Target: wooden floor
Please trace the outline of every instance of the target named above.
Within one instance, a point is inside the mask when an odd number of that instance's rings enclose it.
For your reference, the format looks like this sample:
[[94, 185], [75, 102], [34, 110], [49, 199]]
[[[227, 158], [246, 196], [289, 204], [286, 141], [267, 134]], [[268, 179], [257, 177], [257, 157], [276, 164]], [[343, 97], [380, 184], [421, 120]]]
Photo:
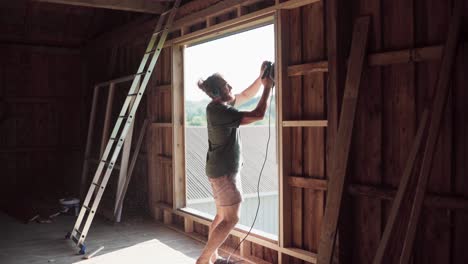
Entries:
[[40, 224], [36, 223], [24, 224], [0, 212], [0, 263], [4, 264], [25, 263], [75, 263], [79, 262], [84, 264], [95, 263], [124, 263], [137, 264], [148, 263], [193, 264], [203, 248], [202, 244], [149, 219], [144, 219], [140, 217], [135, 217], [120, 224], [115, 225], [100, 218], [95, 219], [86, 241], [89, 253], [102, 246], [106, 247], [98, 255], [88, 260], [81, 260], [82, 256], [77, 254], [77, 247], [69, 240], [64, 239], [65, 234], [73, 227], [75, 217], [68, 216], [59, 216], [50, 224]]

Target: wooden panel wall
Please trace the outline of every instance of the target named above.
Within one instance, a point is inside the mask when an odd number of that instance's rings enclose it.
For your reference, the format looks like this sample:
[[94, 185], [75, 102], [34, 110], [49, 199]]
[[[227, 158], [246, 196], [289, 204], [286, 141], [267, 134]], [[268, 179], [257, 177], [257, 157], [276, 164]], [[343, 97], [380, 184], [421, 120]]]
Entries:
[[[286, 12], [285, 18], [280, 22], [288, 25], [284, 28], [288, 31], [289, 37], [282, 40], [289, 51], [282, 66], [287, 66], [317, 61], [326, 60], [326, 51], [324, 5], [322, 1]], [[290, 217], [290, 225], [284, 226], [283, 232], [291, 234], [291, 241], [285, 240], [285, 247], [293, 247], [312, 252], [317, 252], [320, 231], [324, 209], [325, 191], [301, 187], [287, 186], [284, 191], [283, 195], [291, 195], [290, 205], [286, 204], [283, 206], [291, 208], [291, 214], [286, 213], [281, 217], [286, 218]], [[291, 128], [283, 127], [283, 152], [284, 158], [283, 179], [292, 176], [319, 179], [325, 179], [325, 127], [299, 127]], [[295, 120], [326, 120], [326, 77], [323, 71], [302, 76], [293, 76], [281, 87], [283, 96], [282, 113], [282, 121]], [[303, 261], [284, 256], [283, 263], [303, 263]]]
[[80, 168], [82, 161], [82, 148], [85, 128], [83, 88], [82, 81], [82, 63], [79, 50], [15, 45], [0, 45], [1, 60], [0, 65], [0, 101], [3, 101], [5, 107], [4, 118], [0, 126], [0, 167], [2, 168], [0, 190], [2, 200], [33, 196], [38, 197], [57, 197], [76, 194], [78, 187]]
[[[364, 72], [351, 155], [351, 169], [349, 174], [350, 182], [388, 188], [397, 188], [424, 108], [431, 102], [439, 70], [440, 61], [416, 62], [369, 68]], [[369, 52], [387, 51], [444, 44], [453, 1], [436, 0], [388, 1], [354, 0], [352, 12], [353, 16], [372, 15], [372, 29], [370, 37]], [[461, 45], [452, 79], [452, 89], [445, 112], [444, 119], [435, 154], [428, 190], [432, 193], [457, 195], [467, 198], [466, 180], [461, 175], [466, 173], [466, 138], [461, 136], [462, 130], [466, 132], [467, 120], [460, 117], [468, 110], [466, 102], [466, 50], [465, 46]], [[468, 259], [461, 245], [460, 234], [466, 234], [466, 212], [438, 208], [424, 207], [415, 243], [413, 263], [466, 263]], [[379, 200], [374, 197], [362, 197], [354, 196], [352, 201], [351, 220], [352, 235], [348, 239], [353, 263], [370, 263], [374, 257], [392, 202]], [[385, 258], [385, 263], [395, 263], [401, 248], [401, 240], [405, 231], [403, 219], [399, 219]], [[408, 202], [403, 204], [403, 212], [408, 212]], [[465, 18], [463, 26], [465, 34], [468, 20]], [[405, 201], [411, 201], [413, 195], [406, 195]], [[410, 194], [414, 187], [414, 181], [410, 186]]]

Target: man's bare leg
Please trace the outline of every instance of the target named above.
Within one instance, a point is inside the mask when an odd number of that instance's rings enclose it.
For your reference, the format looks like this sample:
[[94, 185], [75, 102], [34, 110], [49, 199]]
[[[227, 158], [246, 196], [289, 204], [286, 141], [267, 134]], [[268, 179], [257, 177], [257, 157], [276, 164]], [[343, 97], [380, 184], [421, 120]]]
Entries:
[[227, 238], [230, 232], [235, 226], [239, 220], [240, 203], [235, 205], [229, 206], [219, 207], [218, 214], [216, 214], [220, 216], [220, 221], [216, 227], [211, 231], [211, 235], [208, 240], [206, 245], [201, 255], [198, 259], [196, 263], [199, 264], [212, 264], [211, 257]]
[[[217, 213], [214, 219], [213, 220], [212, 224], [210, 226], [208, 237], [209, 240], [213, 231], [218, 225], [221, 221], [222, 217], [219, 214], [220, 208], [217, 206], [216, 205]], [[216, 251], [212, 254], [211, 259], [212, 263], [213, 261], [214, 263], [219, 256], [218, 249], [216, 249]]]

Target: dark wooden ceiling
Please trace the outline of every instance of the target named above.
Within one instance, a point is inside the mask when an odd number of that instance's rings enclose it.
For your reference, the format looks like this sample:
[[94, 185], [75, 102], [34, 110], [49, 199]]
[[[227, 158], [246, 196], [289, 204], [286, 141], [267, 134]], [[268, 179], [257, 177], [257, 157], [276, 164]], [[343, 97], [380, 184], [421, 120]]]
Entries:
[[138, 18], [152, 15], [130, 12], [56, 4], [36, 2], [24, 0], [19, 0], [15, 1], [0, 1], [0, 44], [18, 44], [69, 47], [81, 47], [87, 40], [92, 39], [102, 34]]

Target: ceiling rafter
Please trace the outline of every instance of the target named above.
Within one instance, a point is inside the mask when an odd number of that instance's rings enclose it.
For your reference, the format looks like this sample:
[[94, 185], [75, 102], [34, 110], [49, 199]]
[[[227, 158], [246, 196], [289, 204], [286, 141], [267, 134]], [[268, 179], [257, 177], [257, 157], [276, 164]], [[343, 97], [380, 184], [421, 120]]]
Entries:
[[137, 0], [118, 0], [120, 1], [112, 0], [33, 0], [39, 2], [44, 2], [60, 4], [68, 5], [83, 6], [89, 7], [110, 9], [128, 11], [157, 14], [161, 14], [167, 9], [165, 4], [157, 1]]

